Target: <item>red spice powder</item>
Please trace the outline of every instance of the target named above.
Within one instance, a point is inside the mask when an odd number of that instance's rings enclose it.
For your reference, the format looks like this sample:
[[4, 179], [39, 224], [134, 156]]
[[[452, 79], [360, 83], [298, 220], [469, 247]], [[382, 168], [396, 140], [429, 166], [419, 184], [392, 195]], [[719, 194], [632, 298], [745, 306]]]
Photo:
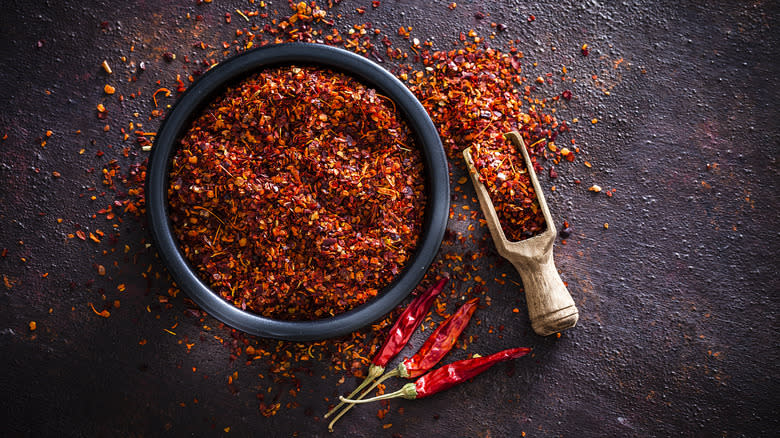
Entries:
[[169, 191], [170, 217], [184, 255], [210, 287], [239, 308], [277, 319], [300, 320], [321, 318], [344, 312], [371, 299], [401, 271], [414, 252], [421, 230], [426, 198], [422, 157], [411, 132], [391, 100], [349, 76], [322, 68], [289, 66], [261, 71], [226, 92], [203, 111], [183, 138], [171, 166]]

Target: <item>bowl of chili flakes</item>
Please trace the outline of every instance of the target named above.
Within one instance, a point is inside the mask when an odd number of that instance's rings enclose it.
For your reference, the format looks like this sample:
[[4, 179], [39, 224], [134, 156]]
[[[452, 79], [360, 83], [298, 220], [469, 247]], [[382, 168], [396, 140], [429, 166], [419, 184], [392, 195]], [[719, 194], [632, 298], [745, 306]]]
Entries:
[[207, 71], [180, 97], [158, 131], [148, 167], [146, 186], [147, 214], [155, 246], [177, 285], [207, 312], [233, 328], [264, 337], [300, 341], [324, 339], [344, 335], [377, 320], [397, 306], [417, 286], [438, 252], [445, 231], [449, 209], [449, 178], [446, 158], [437, 131], [422, 105], [396, 77], [368, 59], [342, 49], [318, 44], [293, 43], [264, 46], [236, 56]]

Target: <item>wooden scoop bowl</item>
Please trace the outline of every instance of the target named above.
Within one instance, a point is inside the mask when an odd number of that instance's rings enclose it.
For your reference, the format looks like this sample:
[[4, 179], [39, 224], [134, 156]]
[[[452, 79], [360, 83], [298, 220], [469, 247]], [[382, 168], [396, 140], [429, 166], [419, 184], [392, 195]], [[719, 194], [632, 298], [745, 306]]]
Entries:
[[480, 181], [471, 154], [471, 148], [464, 149], [463, 153], [485, 217], [494, 242], [499, 254], [513, 264], [522, 278], [532, 328], [539, 335], [546, 336], [575, 326], [578, 320], [578, 311], [574, 302], [558, 273], [553, 260], [553, 245], [557, 232], [522, 138], [517, 132], [511, 132], [504, 135], [511, 140], [522, 153], [530, 179], [533, 185], [547, 228], [543, 233], [521, 241], [507, 241], [486, 187]]

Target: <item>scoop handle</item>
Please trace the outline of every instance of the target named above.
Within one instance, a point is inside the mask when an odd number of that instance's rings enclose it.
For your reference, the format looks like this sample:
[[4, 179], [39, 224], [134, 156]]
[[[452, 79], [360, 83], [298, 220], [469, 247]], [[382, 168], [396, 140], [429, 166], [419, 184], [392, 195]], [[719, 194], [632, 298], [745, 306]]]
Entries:
[[546, 336], [575, 326], [578, 320], [578, 310], [571, 296], [556, 269], [551, 251], [540, 258], [528, 259], [522, 261], [512, 261], [521, 276], [525, 292], [530, 321], [533, 329], [538, 335]]

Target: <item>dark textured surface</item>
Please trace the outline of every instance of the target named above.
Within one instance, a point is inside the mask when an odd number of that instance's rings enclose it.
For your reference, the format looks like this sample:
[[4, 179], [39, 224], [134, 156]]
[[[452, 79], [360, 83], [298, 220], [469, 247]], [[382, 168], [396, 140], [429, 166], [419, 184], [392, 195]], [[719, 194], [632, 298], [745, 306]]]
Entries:
[[[554, 218], [572, 223], [573, 236], [555, 248], [556, 261], [580, 310], [580, 324], [559, 339], [534, 336], [525, 314], [510, 280], [503, 286], [487, 282], [493, 305], [479, 311], [483, 325], [468, 329], [478, 337], [469, 350], [489, 352], [521, 344], [534, 347], [536, 355], [500, 367], [475, 381], [426, 400], [391, 402], [389, 416], [377, 420], [375, 408], [355, 409], [338, 428], [340, 434], [375, 436], [520, 436], [768, 436], [778, 431], [778, 289], [777, 160], [780, 132], [775, 104], [780, 96], [780, 57], [777, 33], [778, 5], [774, 2], [717, 2], [702, 7], [683, 2], [586, 2], [582, 5], [460, 2], [453, 12], [442, 2], [385, 1], [374, 11], [368, 1], [342, 3], [343, 23], [373, 22], [394, 36], [399, 25], [412, 25], [414, 36], [448, 49], [460, 30], [488, 33], [490, 20], [509, 26], [497, 41], [518, 37], [520, 49], [539, 66], [525, 65], [529, 76], [569, 68], [578, 81], [563, 116], [581, 118], [573, 133], [593, 167], [563, 166], [548, 199]], [[112, 157], [127, 165], [118, 129], [132, 119], [133, 111], [148, 115], [156, 79], [170, 86], [182, 65], [161, 60], [164, 51], [203, 57], [193, 43], [230, 41], [240, 17], [225, 25], [223, 13], [253, 6], [243, 2], [177, 5], [172, 2], [16, 2], [6, 2], [0, 20], [0, 135], [9, 135], [0, 145], [0, 251], [0, 271], [12, 287], [0, 286], [0, 338], [3, 429], [12, 435], [95, 436], [220, 435], [230, 426], [230, 435], [329, 436], [322, 414], [341, 374], [322, 379], [327, 364], [314, 364], [310, 377], [300, 377], [299, 407], [268, 418], [259, 415], [256, 394], [273, 385], [257, 377], [263, 366], [229, 361], [227, 348], [209, 340], [213, 334], [230, 337], [226, 330], [203, 334], [197, 321], [180, 317], [188, 306], [179, 298], [163, 313], [157, 297], [170, 283], [142, 278], [146, 265], [159, 263], [142, 247], [148, 233], [132, 219], [126, 220], [116, 246], [131, 245], [129, 254], [102, 254], [105, 247], [65, 238], [78, 224], [89, 229], [111, 227], [89, 217], [108, 203], [96, 173]], [[144, 98], [111, 104], [110, 133], [95, 116], [95, 105], [103, 100], [103, 58], [118, 66], [112, 79], [125, 80], [130, 76], [118, 57], [148, 65], [138, 82]], [[516, 282], [520, 277], [494, 257], [478, 260], [479, 274], [488, 279], [504, 274]], [[86, 303], [102, 303], [103, 296], [122, 303], [107, 320], [94, 315]], [[586, 191], [591, 184], [617, 189], [614, 198]], [[108, 276], [97, 277], [95, 264], [106, 264]], [[226, 378], [239, 370], [239, 381], [228, 388]], [[586, 59], [578, 51], [584, 42], [592, 48]], [[205, 17], [200, 24], [186, 18], [187, 12]], [[355, 19], [354, 7], [367, 7], [366, 15]], [[175, 337], [162, 330], [180, 322]], [[502, 337], [484, 331], [503, 325]], [[491, 14], [484, 20], [473, 17], [476, 10]], [[189, 354], [181, 344], [194, 341], [196, 345]], [[462, 231], [463, 223], [452, 222], [452, 231]], [[34, 333], [27, 328], [32, 319], [39, 325]], [[42, 149], [46, 129], [54, 132]], [[127, 94], [137, 85], [121, 84]], [[341, 393], [355, 380], [348, 377]], [[156, 130], [156, 120], [143, 129]]]

